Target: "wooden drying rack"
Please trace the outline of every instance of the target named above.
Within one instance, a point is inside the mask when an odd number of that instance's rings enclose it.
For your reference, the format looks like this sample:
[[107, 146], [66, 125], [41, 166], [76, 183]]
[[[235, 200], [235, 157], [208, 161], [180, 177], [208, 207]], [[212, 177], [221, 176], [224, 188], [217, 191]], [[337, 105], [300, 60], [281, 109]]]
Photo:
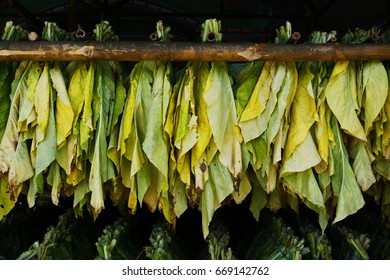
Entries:
[[301, 43], [297, 44], [268, 44], [246, 43], [201, 43], [179, 42], [130, 42], [126, 41], [112, 42], [80, 41], [75, 42], [21, 41], [0, 41], [0, 61], [21, 61], [25, 60], [48, 61], [90, 61], [99, 60], [132, 61], [154, 60], [167, 61], [216, 61], [237, 62], [260, 61], [332, 61], [355, 60], [390, 60], [390, 44], [380, 43], [346, 44], [340, 43], [318, 44]]

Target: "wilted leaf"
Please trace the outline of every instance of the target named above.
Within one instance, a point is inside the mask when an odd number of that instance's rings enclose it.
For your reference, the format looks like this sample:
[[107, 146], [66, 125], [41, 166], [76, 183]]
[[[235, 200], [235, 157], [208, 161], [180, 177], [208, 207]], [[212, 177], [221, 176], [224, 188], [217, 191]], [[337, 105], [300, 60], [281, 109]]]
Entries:
[[20, 192], [21, 192], [22, 188], [20, 187], [15, 189], [15, 190], [11, 189], [11, 188], [8, 182], [7, 177], [4, 177], [0, 178], [0, 220], [10, 212], [14, 207], [17, 201]]

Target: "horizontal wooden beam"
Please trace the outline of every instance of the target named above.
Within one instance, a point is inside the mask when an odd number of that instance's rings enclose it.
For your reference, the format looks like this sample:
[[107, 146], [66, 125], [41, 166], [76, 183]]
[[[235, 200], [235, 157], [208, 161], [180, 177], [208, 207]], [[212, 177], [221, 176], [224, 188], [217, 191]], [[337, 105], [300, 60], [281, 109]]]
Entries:
[[111, 42], [80, 41], [76, 42], [18, 41], [0, 41], [0, 61], [20, 61], [25, 60], [48, 61], [83, 61], [104, 60], [127, 61], [159, 60], [164, 61], [219, 61], [236, 62], [259, 61], [327, 61], [358, 60], [390, 60], [390, 44], [371, 43], [359, 44], [344, 44], [340, 43], [328, 44], [267, 44], [245, 43], [217, 43], [213, 42], [205, 43], [173, 42], [131, 42], [127, 41]]

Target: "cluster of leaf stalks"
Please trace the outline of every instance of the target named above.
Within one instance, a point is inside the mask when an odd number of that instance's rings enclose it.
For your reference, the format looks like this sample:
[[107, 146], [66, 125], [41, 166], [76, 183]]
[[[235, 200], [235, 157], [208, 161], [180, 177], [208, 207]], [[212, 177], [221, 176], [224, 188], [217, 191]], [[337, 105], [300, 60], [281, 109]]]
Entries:
[[20, 260], [75, 260], [92, 259], [95, 251], [91, 243], [93, 236], [91, 229], [91, 224], [85, 222], [85, 220], [82, 222], [78, 221], [75, 216], [72, 209], [68, 209], [65, 213], [59, 216], [58, 224], [50, 225], [42, 239], [34, 242], [29, 249], [22, 253], [18, 258]]

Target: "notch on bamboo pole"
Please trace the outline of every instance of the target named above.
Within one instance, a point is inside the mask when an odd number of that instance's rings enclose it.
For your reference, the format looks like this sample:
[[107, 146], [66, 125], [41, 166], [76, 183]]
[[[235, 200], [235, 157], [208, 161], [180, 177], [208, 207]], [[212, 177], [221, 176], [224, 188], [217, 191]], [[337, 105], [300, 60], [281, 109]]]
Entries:
[[57, 42], [37, 41], [33, 42], [11, 41], [0, 41], [0, 61], [18, 61], [27, 60], [50, 61], [82, 61], [105, 60], [128, 61], [158, 60], [165, 61], [220, 61], [235, 62], [256, 61], [260, 60], [265, 61], [269, 60], [276, 61], [331, 61], [354, 60], [390, 60], [390, 44], [336, 44], [267, 44], [245, 43], [201, 43], [179, 42], [129, 42], [125, 41], [113, 42], [97, 42], [93, 41], [73, 42]]

